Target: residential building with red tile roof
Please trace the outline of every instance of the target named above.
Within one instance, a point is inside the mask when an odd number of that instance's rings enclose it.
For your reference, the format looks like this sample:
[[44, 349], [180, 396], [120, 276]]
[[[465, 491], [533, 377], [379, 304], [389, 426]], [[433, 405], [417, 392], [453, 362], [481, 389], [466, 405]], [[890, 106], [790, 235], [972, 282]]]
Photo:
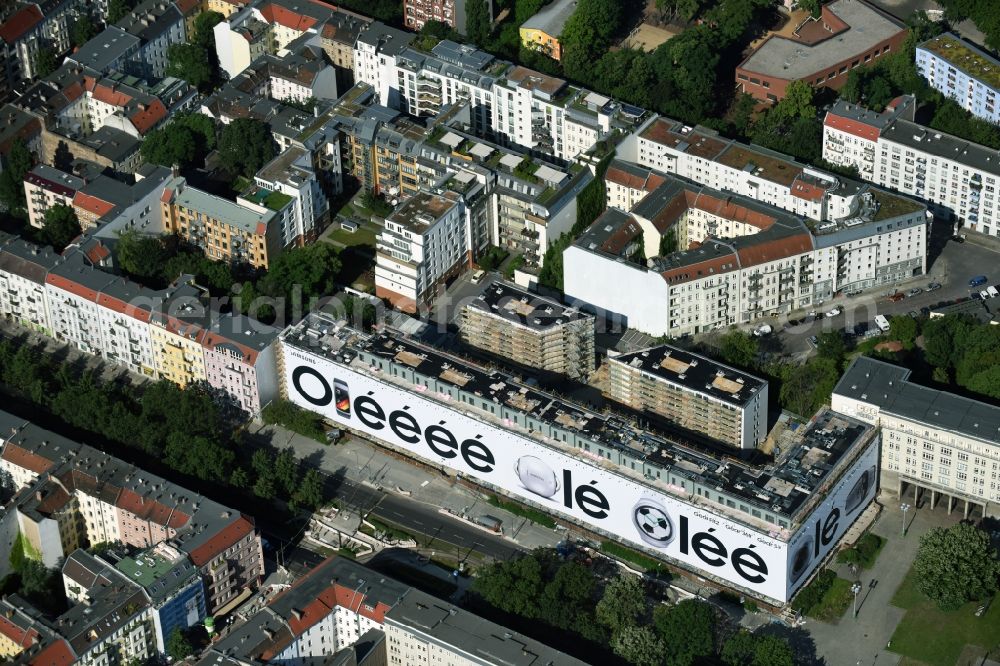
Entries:
[[[569, 302], [625, 319], [629, 327], [654, 335], [679, 336], [752, 321], [797, 309], [812, 307], [836, 293], [890, 284], [926, 271], [927, 209], [921, 204], [869, 186], [859, 186], [847, 215], [834, 219], [811, 219], [747, 196], [696, 184], [686, 179], [615, 160], [604, 175], [610, 205], [632, 204], [628, 212], [612, 206], [564, 252], [564, 285]], [[758, 174], [770, 168], [787, 180], [789, 195], [810, 201], [823, 198], [830, 186], [805, 169], [796, 170], [768, 153], [769, 162], [752, 163], [749, 173]], [[642, 299], [622, 298], [622, 294], [642, 294]], [[767, 187], [762, 178], [755, 182], [762, 191]], [[723, 156], [731, 148], [723, 146], [716, 153]], [[742, 155], [735, 163], [751, 159]]]
[[185, 555], [203, 579], [208, 612], [217, 612], [255, 588], [264, 572], [261, 542], [252, 518], [86, 445], [81, 445], [0, 411], [0, 425], [9, 425], [0, 438], [0, 468], [10, 471], [20, 490], [14, 501], [20, 531], [49, 567], [79, 548], [101, 542], [120, 543], [139, 548], [149, 548], [165, 542]]
[[39, 229], [43, 226], [44, 216], [48, 209], [57, 204], [72, 207], [75, 194], [85, 183], [84, 179], [45, 164], [38, 164], [25, 175], [24, 186], [29, 216], [29, 223], [34, 227]]
[[74, 21], [85, 14], [80, 4], [72, 0], [51, 0], [47, 2], [24, 2], [0, 24], [0, 85], [9, 89], [19, 89], [22, 82], [35, 78], [38, 74], [36, 64], [37, 56], [43, 47], [51, 49], [56, 56], [65, 53], [71, 46], [70, 29]]

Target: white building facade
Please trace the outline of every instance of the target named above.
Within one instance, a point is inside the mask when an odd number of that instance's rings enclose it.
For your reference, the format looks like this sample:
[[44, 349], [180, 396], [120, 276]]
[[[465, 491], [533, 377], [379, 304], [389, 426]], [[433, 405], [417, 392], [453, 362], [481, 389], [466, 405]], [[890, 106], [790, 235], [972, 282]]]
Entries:
[[994, 123], [1000, 122], [1000, 61], [971, 44], [960, 39], [952, 33], [944, 33], [917, 46], [915, 55], [917, 71], [925, 78], [932, 87], [958, 102], [964, 108], [976, 116]]
[[939, 217], [952, 220], [959, 226], [991, 236], [1000, 236], [1000, 211], [997, 189], [1000, 184], [1000, 156], [996, 151], [915, 123], [905, 117], [915, 104], [908, 100], [902, 108], [878, 113], [839, 100], [827, 114], [824, 124], [823, 158], [833, 163], [857, 167], [862, 176], [881, 186], [924, 200]]

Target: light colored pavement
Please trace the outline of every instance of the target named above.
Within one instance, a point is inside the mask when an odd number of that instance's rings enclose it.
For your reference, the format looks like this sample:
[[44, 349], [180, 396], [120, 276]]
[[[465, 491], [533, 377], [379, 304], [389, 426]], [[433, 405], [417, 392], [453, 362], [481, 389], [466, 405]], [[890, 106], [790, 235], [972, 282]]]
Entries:
[[[859, 610], [857, 619], [852, 617], [853, 609], [849, 608], [837, 624], [830, 624], [808, 620], [804, 628], [815, 642], [816, 652], [824, 657], [828, 665], [875, 664], [882, 666], [899, 663], [900, 657], [887, 649], [887, 644], [905, 612], [891, 605], [890, 601], [909, 570], [919, 545], [919, 537], [934, 527], [949, 526], [960, 521], [962, 517], [961, 511], [954, 511], [950, 517], [945, 507], [939, 503], [936, 509], [930, 510], [928, 498], [922, 497], [922, 506], [907, 512], [908, 529], [905, 537], [901, 536], [903, 515], [900, 510], [900, 499], [893, 493], [883, 492], [879, 499], [884, 508], [871, 532], [888, 539], [872, 569], [859, 571], [855, 577], [846, 565], [836, 564], [832, 567], [840, 577], [861, 582], [862, 590], [858, 597]], [[912, 506], [912, 493], [905, 498]], [[869, 587], [872, 580], [877, 581], [875, 588]]]

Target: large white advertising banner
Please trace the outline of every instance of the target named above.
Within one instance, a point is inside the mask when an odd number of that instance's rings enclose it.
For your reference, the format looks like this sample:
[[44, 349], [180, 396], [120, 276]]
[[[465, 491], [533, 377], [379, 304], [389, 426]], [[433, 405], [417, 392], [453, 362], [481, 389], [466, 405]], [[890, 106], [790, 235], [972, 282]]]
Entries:
[[293, 402], [338, 423], [404, 449], [428, 461], [456, 470], [626, 541], [659, 551], [662, 555], [775, 600], [786, 601], [795, 587], [834, 545], [874, 492], [874, 473], [868, 481], [858, 482], [860, 464], [839, 483], [836, 491], [810, 519], [810, 526], [794, 539], [796, 545], [807, 543], [812, 547], [797, 566], [789, 558], [786, 543], [628, 479], [545, 446], [540, 443], [465, 414], [460, 403], [449, 406], [378, 381], [337, 363], [284, 345], [286, 392]]

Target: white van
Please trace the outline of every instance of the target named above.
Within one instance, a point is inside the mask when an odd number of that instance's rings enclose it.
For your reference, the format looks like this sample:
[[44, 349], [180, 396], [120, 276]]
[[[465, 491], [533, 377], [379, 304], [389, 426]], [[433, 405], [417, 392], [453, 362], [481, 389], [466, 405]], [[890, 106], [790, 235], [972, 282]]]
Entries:
[[879, 330], [883, 332], [888, 332], [890, 329], [890, 325], [888, 319], [883, 315], [877, 315], [875, 319], [875, 323]]
[[997, 286], [990, 286], [986, 289], [992, 299], [994, 297], [1000, 296], [1000, 291], [995, 287]]

